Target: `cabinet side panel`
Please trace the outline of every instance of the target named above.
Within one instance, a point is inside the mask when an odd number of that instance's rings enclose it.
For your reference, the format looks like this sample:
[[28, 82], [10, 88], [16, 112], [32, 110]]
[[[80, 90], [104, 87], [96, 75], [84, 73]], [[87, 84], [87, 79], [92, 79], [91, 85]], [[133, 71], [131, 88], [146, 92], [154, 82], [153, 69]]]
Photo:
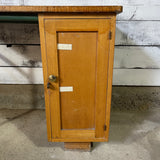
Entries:
[[108, 71], [108, 82], [107, 87], [108, 85], [107, 90], [107, 98], [106, 113], [106, 124], [107, 128], [106, 126], [105, 136], [107, 141], [108, 141], [109, 132], [110, 122], [110, 115], [111, 105], [112, 89], [113, 72], [114, 54], [114, 50], [115, 40], [115, 35], [116, 19], [116, 14], [114, 15], [112, 15], [110, 23], [111, 25], [111, 32], [112, 34], [109, 47], [109, 60], [108, 64], [109, 62], [108, 68], [109, 66]]
[[104, 127], [106, 123], [106, 105], [107, 89], [108, 71], [108, 66], [109, 48], [109, 38], [110, 24], [110, 20], [106, 19], [105, 20], [101, 20], [99, 23], [98, 38], [97, 47], [98, 45], [97, 62], [97, 73], [96, 92], [96, 134], [96, 138], [100, 138], [105, 137], [105, 131]]
[[44, 86], [45, 102], [45, 109], [46, 115], [47, 125], [47, 129], [48, 141], [51, 141], [52, 138], [51, 133], [51, 119], [50, 112], [51, 114], [49, 103], [49, 97], [47, 93], [47, 85], [46, 87], [47, 81], [47, 66], [46, 51], [45, 40], [44, 25], [44, 18], [43, 14], [39, 14], [38, 16], [39, 22], [39, 28], [40, 36], [41, 52], [42, 61], [43, 71]]
[[[52, 137], [55, 138], [59, 138], [60, 136], [60, 130], [61, 126], [60, 121], [60, 109], [59, 90], [59, 80], [58, 82], [59, 75], [58, 62], [57, 43], [56, 25], [56, 21], [51, 19], [45, 19], [44, 25], [45, 35], [45, 41], [47, 61], [47, 70], [48, 74], [46, 78], [46, 82], [48, 83], [49, 81], [49, 86], [46, 94], [50, 95], [49, 96], [49, 104], [51, 112], [51, 117], [52, 133]], [[56, 79], [58, 80], [54, 81], [49, 80], [49, 76], [53, 76], [52, 75], [58, 78]]]

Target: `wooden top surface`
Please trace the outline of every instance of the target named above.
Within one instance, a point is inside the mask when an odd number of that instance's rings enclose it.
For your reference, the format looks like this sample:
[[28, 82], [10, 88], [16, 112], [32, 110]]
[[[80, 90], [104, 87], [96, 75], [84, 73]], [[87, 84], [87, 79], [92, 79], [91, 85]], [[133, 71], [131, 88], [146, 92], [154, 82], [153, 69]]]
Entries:
[[32, 13], [56, 13], [65, 12], [69, 13], [73, 12], [82, 13], [82, 12], [87, 13], [85, 12], [92, 13], [97, 13], [99, 12], [104, 13], [108, 13], [110, 12], [115, 13], [119, 14], [118, 13], [122, 12], [123, 7], [121, 6], [0, 6], [0, 12], [13, 12]]

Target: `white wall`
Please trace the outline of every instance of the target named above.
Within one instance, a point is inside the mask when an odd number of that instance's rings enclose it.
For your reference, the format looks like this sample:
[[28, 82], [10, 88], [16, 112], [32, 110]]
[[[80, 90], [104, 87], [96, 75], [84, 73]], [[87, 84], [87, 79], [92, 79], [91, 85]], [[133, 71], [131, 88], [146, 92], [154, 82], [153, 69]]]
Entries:
[[[113, 85], [125, 85], [148, 86], [160, 86], [160, 0], [110, 0], [106, 1], [102, 0], [82, 0], [78, 1], [74, 0], [44, 0], [0, 0], [0, 5], [123, 5], [124, 9], [124, 13], [117, 15], [116, 39], [114, 67], [114, 72]], [[0, 24], [0, 84], [39, 84], [43, 83], [42, 69], [40, 53], [39, 40], [38, 25], [34, 24], [6, 24], [2, 23], [4, 24]], [[18, 45], [14, 45], [11, 47], [7, 48], [5, 44], [20, 44]]]

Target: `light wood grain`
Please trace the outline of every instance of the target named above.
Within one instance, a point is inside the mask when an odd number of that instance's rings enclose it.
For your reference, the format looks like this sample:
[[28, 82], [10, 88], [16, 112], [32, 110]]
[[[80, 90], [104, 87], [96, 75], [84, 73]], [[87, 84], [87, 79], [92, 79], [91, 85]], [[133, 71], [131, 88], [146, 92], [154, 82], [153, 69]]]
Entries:
[[[52, 131], [52, 140], [59, 141], [59, 139], [63, 139], [65, 141], [70, 141], [71, 137], [69, 136], [74, 135], [75, 142], [79, 137], [81, 141], [91, 139], [95, 140], [100, 138], [107, 139], [109, 138], [105, 136], [104, 130], [104, 126], [106, 122], [106, 116], [111, 116], [106, 114], [106, 95], [108, 98], [107, 91], [108, 85], [106, 80], [108, 75], [108, 67], [107, 69], [109, 58], [108, 60], [109, 53], [109, 40], [110, 22], [110, 18], [104, 18], [100, 16], [96, 16], [91, 18], [84, 16], [80, 18], [74, 19], [77, 18], [73, 16], [69, 18], [61, 16], [57, 19], [51, 15], [39, 15], [42, 19], [44, 18], [45, 25], [40, 26], [40, 30], [42, 30], [43, 34], [45, 33], [45, 41], [42, 41], [42, 49], [43, 53], [46, 57], [44, 64], [48, 64], [46, 68], [44, 68], [44, 72], [49, 72], [44, 74], [44, 87], [47, 84], [49, 75], [54, 75], [58, 77], [57, 83], [50, 82], [53, 87], [48, 89], [51, 92], [45, 92], [45, 94], [48, 94], [48, 98], [50, 109], [51, 123], [50, 127]], [[89, 82], [91, 85], [93, 80], [93, 84], [90, 88], [94, 88], [96, 86], [96, 95], [93, 91], [93, 98], [89, 94], [89, 99], [95, 103], [95, 110], [94, 105], [92, 110], [96, 112], [95, 119], [95, 130], [94, 130], [95, 137], [89, 136], [88, 138], [88, 131], [85, 129], [92, 128], [94, 123], [92, 123], [94, 115], [90, 110], [92, 109], [87, 110], [83, 106], [88, 104], [88, 102], [86, 103], [84, 97], [83, 99], [82, 109], [87, 113], [84, 114], [89, 114], [88, 118], [91, 113], [91, 117], [88, 122], [84, 116], [85, 124], [90, 124], [85, 127], [75, 120], [74, 121], [74, 115], [70, 114], [70, 118], [73, 117], [72, 121], [68, 122], [72, 124], [65, 124], [68, 119], [64, 119], [60, 125], [60, 111], [65, 111], [63, 104], [66, 105], [68, 110], [71, 105], [63, 102], [64, 98], [59, 96], [59, 84], [67, 86], [72, 86], [72, 82], [75, 89], [73, 92], [74, 94], [67, 98], [67, 99], [71, 100], [75, 93], [79, 96], [78, 90], [82, 88], [87, 93], [87, 87]], [[72, 44], [73, 51], [57, 51], [57, 43], [65, 43]], [[95, 47], [93, 50], [97, 51], [97, 56], [95, 51], [95, 56], [92, 55], [90, 56], [90, 52], [93, 54], [93, 51], [87, 51], [89, 48], [84, 47], [88, 42], [91, 43], [92, 39]], [[67, 130], [60, 130], [64, 128], [65, 129], [82, 129], [83, 134], [79, 134], [82, 132], [75, 132]], [[90, 76], [86, 75], [80, 76], [74, 76], [82, 72], [83, 73], [85, 70], [87, 74], [94, 72]], [[84, 46], [80, 52], [75, 52], [73, 47], [78, 48], [78, 46]], [[83, 69], [78, 71], [71, 69], [73, 68], [79, 67]], [[89, 34], [86, 38], [84, 35], [89, 33], [93, 36], [89, 40]], [[88, 76], [90, 82], [83, 81], [86, 79], [86, 81]], [[64, 138], [63, 135], [64, 133], [69, 135]], [[83, 86], [76, 86], [82, 82]], [[43, 50], [43, 46], [46, 46], [46, 51]], [[64, 114], [61, 113], [61, 117], [65, 118]], [[96, 42], [97, 40], [98, 46], [96, 50]], [[79, 41], [80, 42], [76, 41], [76, 37], [78, 37]], [[88, 97], [88, 95], [85, 96], [82, 92], [81, 94], [85, 97]], [[70, 112], [75, 111], [72, 107]], [[82, 117], [84, 113], [79, 118], [80, 122]], [[93, 57], [93, 60], [89, 60], [91, 56]], [[98, 36], [94, 33], [94, 32], [98, 32]], [[110, 54], [114, 54], [111, 49]], [[69, 78], [66, 76], [68, 71]], [[58, 34], [58, 42], [57, 41], [57, 32]], [[76, 97], [75, 101], [79, 102]], [[81, 41], [81, 35], [83, 40], [85, 41]], [[80, 87], [76, 92], [76, 88]], [[96, 57], [98, 62], [95, 62]], [[96, 78], [96, 85], [94, 84]], [[80, 33], [77, 32], [82, 32], [82, 36]], [[88, 66], [89, 66], [89, 70], [87, 71]], [[62, 99], [61, 103], [58, 102]], [[76, 62], [74, 67], [74, 61]], [[96, 72], [94, 71], [96, 66]], [[70, 67], [67, 69], [68, 66], [72, 66]], [[69, 54], [67, 58], [67, 53]], [[87, 56], [84, 54], [89, 54]], [[72, 58], [77, 58], [77, 60]], [[72, 38], [74, 41], [72, 42]], [[113, 45], [110, 47], [114, 47]], [[72, 52], [74, 53], [72, 56]], [[88, 64], [92, 64], [91, 66]], [[83, 135], [83, 137], [79, 136]]]
[[79, 138], [62, 138], [64, 139], [60, 138], [61, 139], [56, 138], [58, 139], [53, 139], [50, 141], [55, 142], [85, 142], [83, 141], [88, 142], [105, 142], [109, 141], [105, 138], [86, 138], [88, 139], [81, 138], [83, 139]]
[[114, 51], [115, 39], [115, 35], [116, 21], [116, 17], [114, 16], [112, 16], [110, 24], [110, 28], [112, 33], [112, 39], [110, 40], [109, 49], [108, 68], [107, 83], [107, 91], [106, 106], [106, 114], [107, 116], [105, 118], [106, 129], [105, 134], [106, 139], [108, 140], [109, 135], [110, 119], [111, 102], [112, 92], [112, 87], [113, 71], [114, 55]]
[[[52, 139], [52, 134], [51, 121], [51, 117], [50, 115], [51, 109], [49, 105], [49, 94], [45, 94], [46, 93], [48, 92], [46, 82], [45, 84], [46, 80], [45, 78], [44, 80], [44, 87], [45, 101], [45, 107], [46, 119], [47, 129], [47, 133], [48, 141], [51, 141]], [[46, 49], [44, 44], [45, 36], [44, 32], [43, 31], [43, 27], [41, 30], [41, 26], [45, 25], [44, 24], [43, 19], [42, 17], [38, 17], [39, 19], [39, 30], [41, 38], [41, 55], [43, 63], [43, 77], [47, 77], [49, 75], [47, 75], [48, 73], [46, 71], [47, 65], [46, 60], [47, 62], [46, 57]]]
[[[41, 38], [40, 37], [41, 41], [41, 55], [43, 63], [43, 77], [47, 77], [48, 76], [47, 69], [47, 62], [46, 51], [45, 40], [46, 36], [45, 38], [44, 28], [43, 25], [44, 27], [43, 17], [39, 16], [38, 18], [39, 22], [39, 30]], [[51, 118], [51, 114], [50, 116], [51, 111], [49, 99], [49, 94], [46, 93], [48, 93], [47, 84], [47, 80], [49, 80], [44, 78], [44, 87], [45, 101], [46, 119], [47, 129], [47, 133], [48, 141], [51, 141], [52, 139], [52, 129]]]
[[64, 148], [67, 150], [73, 150], [86, 151], [90, 151], [91, 149], [91, 143], [89, 142], [65, 142], [64, 144]]
[[0, 12], [26, 12], [43, 13], [41, 12], [50, 13], [61, 13], [66, 12], [70, 13], [77, 12], [88, 12], [93, 13], [97, 12], [110, 13], [118, 13], [122, 12], [122, 6], [0, 6]]
[[82, 130], [83, 129], [79, 130], [62, 130], [61, 133], [61, 138], [64, 139], [72, 139], [70, 138], [75, 139], [79, 139], [77, 138], [81, 139], [85, 139], [83, 140], [91, 138], [95, 138], [95, 130], [86, 130], [88, 129]]
[[[110, 116], [111, 115], [106, 115], [106, 100], [109, 96], [108, 94], [107, 96], [108, 83], [107, 85], [108, 78], [108, 74], [109, 70], [108, 66], [109, 60], [109, 48], [113, 46], [109, 46], [110, 44], [109, 37], [109, 33], [111, 29], [111, 25], [110, 20], [102, 21], [101, 24], [98, 37], [97, 60], [97, 66], [96, 85], [96, 95], [95, 99], [96, 105], [96, 115], [95, 119], [96, 135], [95, 133], [96, 138], [100, 138], [103, 137], [108, 138], [106, 137], [105, 137], [104, 128], [106, 116]], [[109, 105], [108, 107], [110, 107]]]
[[[59, 60], [59, 72], [60, 86], [73, 86], [73, 92], [60, 92], [61, 115], [61, 124], [62, 129], [80, 129], [91, 128], [91, 129], [95, 127], [95, 119], [94, 121], [95, 113], [95, 97], [96, 75], [96, 66], [97, 44], [97, 32], [58, 32], [57, 37], [58, 43], [67, 44], [72, 44], [72, 50], [58, 50]], [[68, 23], [66, 25], [68, 28]], [[88, 46], [92, 45], [92, 47]]]
[[[57, 48], [57, 41], [56, 28], [55, 23], [50, 23], [50, 21], [42, 22], [44, 21], [43, 16], [39, 16], [39, 20], [40, 19], [42, 23], [39, 25], [41, 36], [42, 34], [41, 41], [42, 52], [43, 57], [45, 56], [44, 60], [42, 57], [43, 68], [44, 76], [44, 78], [45, 94], [47, 98], [46, 100], [48, 103], [50, 110], [49, 114], [48, 112], [50, 119], [50, 126], [47, 126], [51, 128], [51, 134], [52, 138], [60, 138], [60, 113], [59, 88], [59, 81], [53, 82], [49, 81], [48, 77], [51, 75], [53, 75], [57, 77], [59, 77], [58, 59]], [[47, 85], [49, 82], [51, 87], [47, 88]], [[44, 34], [44, 38], [43, 36]]]

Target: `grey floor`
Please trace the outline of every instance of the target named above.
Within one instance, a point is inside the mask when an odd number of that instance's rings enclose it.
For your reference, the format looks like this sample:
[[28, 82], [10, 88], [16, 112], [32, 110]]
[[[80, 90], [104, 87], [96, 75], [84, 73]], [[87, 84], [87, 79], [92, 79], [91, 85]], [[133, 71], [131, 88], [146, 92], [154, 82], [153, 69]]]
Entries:
[[95, 160], [160, 160], [160, 109], [155, 108], [145, 111], [115, 111], [113, 110], [111, 114], [111, 120], [109, 142], [107, 143], [94, 143], [94, 146], [91, 152], [65, 151], [64, 152], [63, 143], [51, 143], [47, 142], [46, 123], [44, 110], [11, 110], [1, 109], [0, 112], [0, 160], [86, 160], [90, 159]]

